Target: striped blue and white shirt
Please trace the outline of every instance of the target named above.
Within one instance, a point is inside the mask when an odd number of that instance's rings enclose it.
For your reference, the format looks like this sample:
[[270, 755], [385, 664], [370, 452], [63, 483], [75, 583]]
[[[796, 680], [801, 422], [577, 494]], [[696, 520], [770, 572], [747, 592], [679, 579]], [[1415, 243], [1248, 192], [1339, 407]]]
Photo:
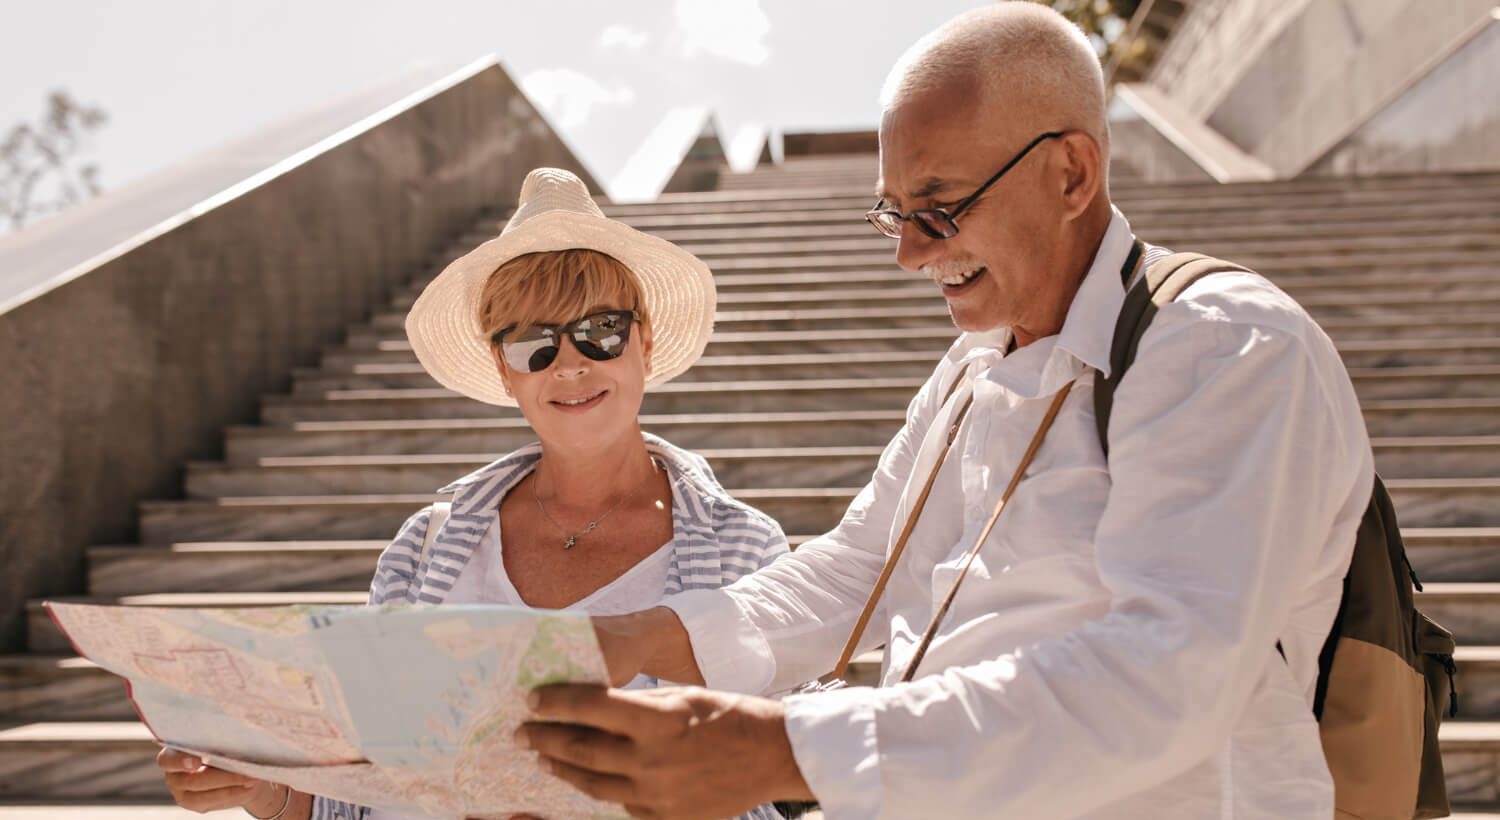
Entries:
[[[719, 483], [705, 459], [653, 435], [644, 434], [647, 449], [667, 470], [672, 489], [673, 550], [662, 597], [686, 590], [720, 588], [768, 564], [789, 550], [781, 525], [766, 514], [731, 497]], [[407, 603], [442, 604], [489, 528], [498, 525], [500, 499], [534, 468], [542, 453], [538, 443], [517, 450], [437, 491], [441, 494], [452, 494], [452, 511], [424, 558], [422, 554], [432, 507], [423, 508], [406, 521], [378, 561], [368, 598], [371, 604]], [[363, 820], [370, 812], [366, 807], [318, 797], [314, 801], [311, 820]], [[743, 816], [740, 820], [779, 820], [780, 815], [767, 804]]]

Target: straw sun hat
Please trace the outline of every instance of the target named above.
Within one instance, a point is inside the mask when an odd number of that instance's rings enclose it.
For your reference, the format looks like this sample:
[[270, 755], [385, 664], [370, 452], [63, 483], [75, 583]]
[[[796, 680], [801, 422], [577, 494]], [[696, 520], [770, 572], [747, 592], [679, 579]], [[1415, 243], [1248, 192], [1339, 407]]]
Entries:
[[502, 382], [478, 317], [481, 292], [490, 275], [502, 264], [525, 253], [588, 248], [609, 255], [625, 265], [636, 276], [651, 323], [653, 346], [647, 388], [664, 382], [686, 371], [701, 355], [712, 330], [717, 295], [710, 271], [700, 259], [670, 243], [605, 217], [577, 175], [556, 168], [539, 168], [528, 174], [522, 186], [517, 210], [500, 234], [447, 266], [422, 292], [406, 317], [406, 333], [422, 366], [442, 385], [485, 403], [508, 406], [517, 404]]

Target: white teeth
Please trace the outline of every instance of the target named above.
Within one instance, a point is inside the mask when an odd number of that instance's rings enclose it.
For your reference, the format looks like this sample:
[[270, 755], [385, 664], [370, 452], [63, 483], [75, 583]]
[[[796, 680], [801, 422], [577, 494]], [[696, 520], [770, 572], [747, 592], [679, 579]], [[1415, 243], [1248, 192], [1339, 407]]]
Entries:
[[567, 406], [574, 406], [589, 402], [603, 394], [601, 392], [593, 395], [578, 399], [570, 400], [556, 400], [555, 403]]
[[943, 272], [933, 272], [932, 277], [937, 283], [947, 286], [955, 286], [964, 284], [975, 277], [984, 268], [980, 267], [965, 271]]

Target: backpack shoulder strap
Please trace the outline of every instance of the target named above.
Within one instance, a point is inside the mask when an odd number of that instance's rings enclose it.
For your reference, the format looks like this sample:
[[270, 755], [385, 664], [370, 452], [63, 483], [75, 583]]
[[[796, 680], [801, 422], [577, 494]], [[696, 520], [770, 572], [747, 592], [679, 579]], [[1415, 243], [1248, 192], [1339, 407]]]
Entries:
[[[1110, 357], [1111, 372], [1108, 378], [1096, 371], [1094, 383], [1094, 400], [1097, 430], [1103, 451], [1108, 454], [1108, 424], [1116, 389], [1134, 359], [1141, 340], [1160, 307], [1173, 301], [1198, 280], [1210, 274], [1225, 272], [1250, 272], [1242, 266], [1198, 253], [1173, 253], [1146, 267], [1143, 275], [1135, 276], [1134, 267], [1128, 262], [1121, 274], [1128, 290], [1114, 329]], [[1131, 257], [1137, 259], [1144, 256], [1138, 239]]]

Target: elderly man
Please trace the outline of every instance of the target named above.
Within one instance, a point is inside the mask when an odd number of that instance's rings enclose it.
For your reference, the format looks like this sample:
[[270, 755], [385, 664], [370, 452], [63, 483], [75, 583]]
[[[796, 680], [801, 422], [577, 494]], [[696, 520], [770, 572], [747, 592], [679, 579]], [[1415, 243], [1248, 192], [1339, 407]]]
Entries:
[[[1334, 618], [1356, 527], [1372, 489], [1372, 456], [1353, 389], [1331, 342], [1290, 298], [1253, 273], [1209, 275], [1159, 312], [1116, 396], [1104, 454], [1094, 420], [1093, 371], [1108, 372], [1112, 336], [1134, 255], [1157, 260], [1163, 249], [1135, 246], [1129, 224], [1107, 196], [1108, 135], [1099, 62], [1081, 32], [1042, 5], [1014, 1], [965, 13], [916, 44], [895, 68], [882, 95], [880, 200], [870, 220], [898, 240], [897, 262], [934, 280], [962, 334], [910, 405], [906, 425], [884, 451], [875, 474], [836, 529], [724, 590], [683, 593], [656, 610], [595, 622], [616, 680], [638, 672], [710, 687], [634, 692], [581, 687], [545, 688], [534, 693], [535, 720], [518, 733], [559, 776], [642, 817], [726, 817], [765, 800], [816, 797], [829, 818], [1331, 818], [1333, 793], [1311, 710], [1319, 650]], [[952, 442], [863, 643], [888, 645], [884, 684], [766, 699], [726, 692], [779, 692], [831, 668], [946, 442]], [[1053, 403], [1056, 418], [908, 682], [900, 679]]]

